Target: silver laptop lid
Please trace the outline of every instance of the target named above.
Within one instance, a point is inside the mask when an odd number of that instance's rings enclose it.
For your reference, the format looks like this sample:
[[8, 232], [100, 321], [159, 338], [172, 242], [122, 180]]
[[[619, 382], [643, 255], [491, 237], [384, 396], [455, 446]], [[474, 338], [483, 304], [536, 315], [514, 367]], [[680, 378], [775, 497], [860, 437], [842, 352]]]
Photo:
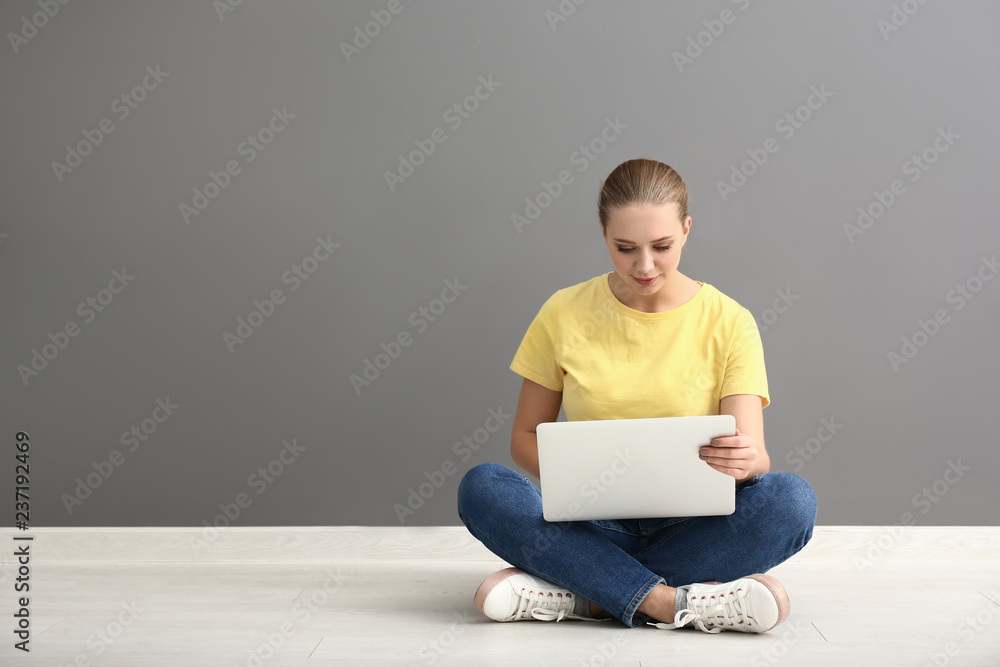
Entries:
[[699, 457], [699, 450], [714, 438], [736, 435], [736, 424], [733, 415], [713, 415], [659, 418], [550, 422], [539, 423], [536, 429], [544, 519], [551, 521], [728, 515], [735, 511], [735, 478], [712, 468]]

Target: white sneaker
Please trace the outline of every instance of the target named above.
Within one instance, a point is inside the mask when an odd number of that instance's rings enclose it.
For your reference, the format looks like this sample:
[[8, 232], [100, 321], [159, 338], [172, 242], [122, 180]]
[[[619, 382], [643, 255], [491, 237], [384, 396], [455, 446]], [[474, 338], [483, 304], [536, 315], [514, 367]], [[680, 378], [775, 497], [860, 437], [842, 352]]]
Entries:
[[611, 620], [604, 618], [594, 618], [573, 613], [577, 598], [568, 590], [534, 576], [516, 568], [511, 567], [500, 570], [489, 577], [479, 586], [474, 598], [475, 608], [489, 618], [502, 622], [526, 620], [558, 621], [566, 619], [596, 621]]
[[707, 633], [719, 633], [722, 629], [754, 633], [766, 632], [784, 621], [788, 616], [790, 605], [785, 589], [774, 577], [764, 574], [755, 574], [727, 583], [696, 583], [676, 588], [686, 590], [688, 595], [686, 607], [677, 613], [673, 623], [648, 623], [662, 629], [676, 629], [689, 624]]

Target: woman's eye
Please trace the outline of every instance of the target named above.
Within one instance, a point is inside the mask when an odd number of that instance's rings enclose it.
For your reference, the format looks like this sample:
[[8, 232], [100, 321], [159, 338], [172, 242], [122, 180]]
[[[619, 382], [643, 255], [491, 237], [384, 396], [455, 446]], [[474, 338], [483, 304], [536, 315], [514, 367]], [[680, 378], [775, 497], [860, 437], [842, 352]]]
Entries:
[[[623, 253], [627, 253], [632, 252], [633, 248], [624, 248], [619, 245], [618, 250]], [[663, 251], [669, 250], [671, 246], [659, 246], [655, 249]]]

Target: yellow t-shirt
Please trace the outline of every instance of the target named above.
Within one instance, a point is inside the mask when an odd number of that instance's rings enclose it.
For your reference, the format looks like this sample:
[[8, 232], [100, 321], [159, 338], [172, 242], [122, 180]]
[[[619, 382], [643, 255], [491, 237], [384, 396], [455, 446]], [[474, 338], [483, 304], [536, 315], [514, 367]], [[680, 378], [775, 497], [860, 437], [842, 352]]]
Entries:
[[710, 284], [699, 282], [702, 286], [691, 300], [667, 312], [647, 313], [627, 307], [612, 293], [606, 273], [573, 286], [558, 290], [544, 302], [523, 338], [510, 366], [511, 370], [551, 390], [563, 392], [563, 407], [568, 421], [708, 415], [718, 415], [720, 398], [734, 394], [755, 394], [761, 396], [762, 408], [770, 404], [761, 337], [751, 312]]

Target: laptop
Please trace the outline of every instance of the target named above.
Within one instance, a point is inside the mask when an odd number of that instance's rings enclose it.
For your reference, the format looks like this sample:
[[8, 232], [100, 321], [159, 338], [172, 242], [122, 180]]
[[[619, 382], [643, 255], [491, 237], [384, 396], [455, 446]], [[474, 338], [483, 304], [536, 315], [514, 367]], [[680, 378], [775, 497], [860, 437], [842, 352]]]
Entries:
[[544, 520], [551, 522], [572, 520], [619, 519], [729, 515], [735, 511], [735, 478], [712, 468], [699, 457], [699, 448], [710, 444], [712, 438], [736, 435], [735, 417], [731, 415], [711, 415], [658, 418], [542, 422], [536, 428]]

